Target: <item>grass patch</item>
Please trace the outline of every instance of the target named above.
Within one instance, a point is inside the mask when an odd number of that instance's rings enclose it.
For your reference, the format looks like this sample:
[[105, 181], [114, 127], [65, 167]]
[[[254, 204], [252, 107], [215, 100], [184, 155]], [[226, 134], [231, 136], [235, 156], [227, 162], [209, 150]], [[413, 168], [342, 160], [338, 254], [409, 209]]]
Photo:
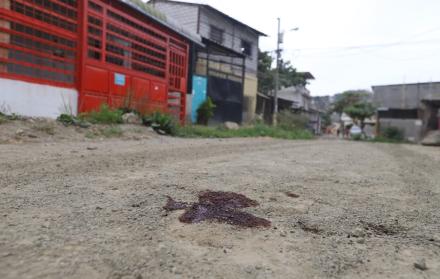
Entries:
[[82, 114], [79, 118], [83, 120], [89, 122], [93, 124], [119, 124], [123, 123], [123, 121], [122, 117], [124, 112], [122, 110], [109, 108], [111, 107], [105, 104], [101, 106], [99, 111], [95, 111], [88, 113]]
[[38, 123], [40, 124], [35, 124], [32, 128], [37, 131], [45, 133], [49, 135], [55, 135], [55, 126], [51, 123]]
[[178, 137], [191, 138], [234, 138], [259, 137], [269, 137], [283, 139], [299, 140], [300, 139], [314, 139], [312, 133], [306, 130], [287, 130], [277, 127], [273, 127], [261, 124], [254, 125], [256, 126], [243, 127], [237, 130], [228, 130], [224, 128], [220, 127], [192, 126], [186, 126], [178, 128], [176, 134]]
[[101, 129], [101, 135], [107, 138], [117, 137], [121, 137], [123, 134], [123, 132], [121, 128], [117, 126], [111, 126], [109, 127], [108, 127]]
[[85, 133], [85, 137], [89, 139], [94, 139], [99, 137], [112, 138], [121, 137], [124, 133], [122, 129], [118, 126], [109, 126], [105, 127], [101, 127], [97, 129], [90, 130]]

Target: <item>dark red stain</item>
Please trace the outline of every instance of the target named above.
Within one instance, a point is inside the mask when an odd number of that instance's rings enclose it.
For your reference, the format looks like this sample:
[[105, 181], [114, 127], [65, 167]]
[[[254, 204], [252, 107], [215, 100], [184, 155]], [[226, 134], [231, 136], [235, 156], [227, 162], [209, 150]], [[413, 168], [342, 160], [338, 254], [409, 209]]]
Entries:
[[164, 208], [165, 210], [170, 211], [185, 209], [185, 213], [178, 218], [181, 222], [190, 224], [210, 220], [237, 226], [249, 228], [264, 227], [271, 227], [271, 222], [267, 220], [239, 210], [245, 208], [258, 206], [259, 203], [250, 199], [243, 195], [230, 192], [213, 192], [207, 191], [199, 194], [199, 202], [192, 204], [181, 202], [177, 202], [168, 196], [168, 201]]
[[290, 192], [285, 192], [285, 194], [289, 197], [294, 198], [298, 198], [301, 197], [297, 194]]

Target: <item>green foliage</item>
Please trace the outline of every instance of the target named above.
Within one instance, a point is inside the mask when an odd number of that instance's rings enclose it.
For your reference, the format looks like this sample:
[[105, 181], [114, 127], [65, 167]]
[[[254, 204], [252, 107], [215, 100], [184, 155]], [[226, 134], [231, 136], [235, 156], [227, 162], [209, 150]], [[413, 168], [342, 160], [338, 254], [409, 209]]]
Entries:
[[394, 127], [388, 127], [383, 129], [382, 128], [381, 135], [380, 139], [381, 138], [385, 140], [400, 142], [404, 141], [404, 135], [403, 131], [398, 128]]
[[309, 121], [309, 119], [305, 116], [288, 110], [284, 110], [280, 112], [279, 112], [277, 116], [278, 120], [278, 126], [282, 129], [286, 130], [305, 129], [307, 128]]
[[150, 115], [144, 116], [142, 120], [144, 125], [147, 126], [151, 127], [158, 133], [164, 135], [175, 135], [176, 133], [177, 127], [178, 125], [176, 121], [173, 116], [159, 112], [156, 112]]
[[197, 110], [197, 123], [201, 125], [208, 125], [209, 120], [214, 116], [214, 111], [216, 107], [216, 105], [215, 105], [210, 97], [208, 97], [201, 105]]
[[177, 136], [188, 138], [229, 138], [252, 137], [270, 137], [275, 138], [296, 140], [303, 139], [313, 139], [313, 134], [306, 130], [295, 129], [297, 130], [285, 130], [278, 127], [275, 127], [259, 124], [256, 125], [247, 127], [243, 127], [237, 130], [227, 130], [221, 127], [217, 127], [193, 126], [188, 126], [180, 127], [177, 132]]
[[331, 114], [332, 113], [325, 113], [322, 117], [322, 125], [323, 127], [327, 127], [331, 125], [332, 125]]
[[352, 140], [357, 141], [361, 141], [363, 138], [361, 134], [355, 134], [357, 135], [353, 135], [351, 138]]
[[123, 123], [122, 117], [123, 113], [123, 111], [118, 109], [112, 109], [106, 104], [101, 105], [101, 106], [99, 111], [95, 111], [81, 115], [80, 119], [87, 121], [88, 121], [94, 124], [119, 124]]
[[123, 135], [123, 132], [121, 128], [117, 126], [109, 126], [111, 127], [106, 127], [100, 130], [101, 134], [102, 135], [107, 138], [118, 137], [119, 137]]
[[361, 128], [363, 130], [365, 125], [365, 123], [364, 125], [365, 119], [369, 118], [374, 115], [376, 110], [374, 106], [370, 103], [364, 102], [360, 102], [352, 105], [344, 109], [344, 112], [354, 120], [356, 120], [360, 122]]
[[[274, 59], [271, 57], [269, 52], [263, 52], [259, 51], [258, 70], [258, 91], [262, 93], [267, 94], [271, 91], [275, 89], [275, 82], [274, 80], [276, 69], [272, 67], [274, 63]], [[302, 74], [297, 72], [295, 68], [291, 65], [290, 61], [285, 62], [281, 61], [279, 72], [280, 87], [288, 87], [300, 85], [306, 86], [307, 80]]]
[[0, 124], [4, 123], [8, 120], [6, 115], [0, 111]]
[[350, 90], [352, 91], [347, 91], [343, 93], [337, 99], [332, 108], [332, 112], [337, 112], [335, 113], [342, 114], [345, 110], [345, 109], [355, 104], [366, 101], [367, 97], [372, 94], [371, 93], [371, 92], [364, 90]]

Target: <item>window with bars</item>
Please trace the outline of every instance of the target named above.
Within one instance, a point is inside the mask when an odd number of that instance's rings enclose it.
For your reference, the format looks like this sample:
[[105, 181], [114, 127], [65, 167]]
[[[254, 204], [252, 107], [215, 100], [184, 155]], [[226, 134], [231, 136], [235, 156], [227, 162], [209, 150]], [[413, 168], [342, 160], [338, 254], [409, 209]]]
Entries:
[[[77, 38], [76, 34], [78, 13], [76, 0], [9, 0], [7, 6], [2, 8], [10, 10], [6, 12], [0, 10], [0, 73], [14, 76], [14, 77], [62, 84], [73, 86], [75, 79], [75, 62], [77, 50]], [[67, 35], [66, 31], [72, 32]]]
[[[97, 60], [117, 66], [163, 78], [166, 76], [167, 62], [167, 38], [149, 26], [136, 21], [122, 12], [115, 9], [104, 4], [89, 0], [89, 7], [92, 11], [88, 17], [88, 56], [90, 59]], [[105, 26], [105, 33], [102, 37], [104, 24], [98, 13], [103, 17], [107, 16]]]
[[210, 38], [211, 40], [216, 42], [220, 44], [223, 44], [224, 40], [224, 30], [212, 25], [210, 27]]

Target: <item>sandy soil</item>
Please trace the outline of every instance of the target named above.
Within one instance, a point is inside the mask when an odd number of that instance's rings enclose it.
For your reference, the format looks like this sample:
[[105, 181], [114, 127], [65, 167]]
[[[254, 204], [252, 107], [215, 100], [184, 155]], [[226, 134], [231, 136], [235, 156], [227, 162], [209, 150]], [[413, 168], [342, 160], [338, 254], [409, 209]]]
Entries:
[[[149, 139], [129, 140], [125, 139], [15, 144], [0, 144], [0, 278], [318, 278], [440, 278], [440, 149], [417, 146], [372, 144], [323, 140], [298, 142], [267, 139], [193, 140], [154, 137]], [[166, 213], [163, 209], [167, 195], [182, 201], [195, 201], [199, 192], [206, 190], [233, 191], [257, 200], [261, 206], [245, 210], [273, 222], [270, 229], [242, 229], [218, 223], [183, 224], [178, 221], [181, 212]], [[426, 261], [426, 271], [415, 268], [414, 264]], [[299, 198], [285, 196], [286, 191], [298, 194]]]

